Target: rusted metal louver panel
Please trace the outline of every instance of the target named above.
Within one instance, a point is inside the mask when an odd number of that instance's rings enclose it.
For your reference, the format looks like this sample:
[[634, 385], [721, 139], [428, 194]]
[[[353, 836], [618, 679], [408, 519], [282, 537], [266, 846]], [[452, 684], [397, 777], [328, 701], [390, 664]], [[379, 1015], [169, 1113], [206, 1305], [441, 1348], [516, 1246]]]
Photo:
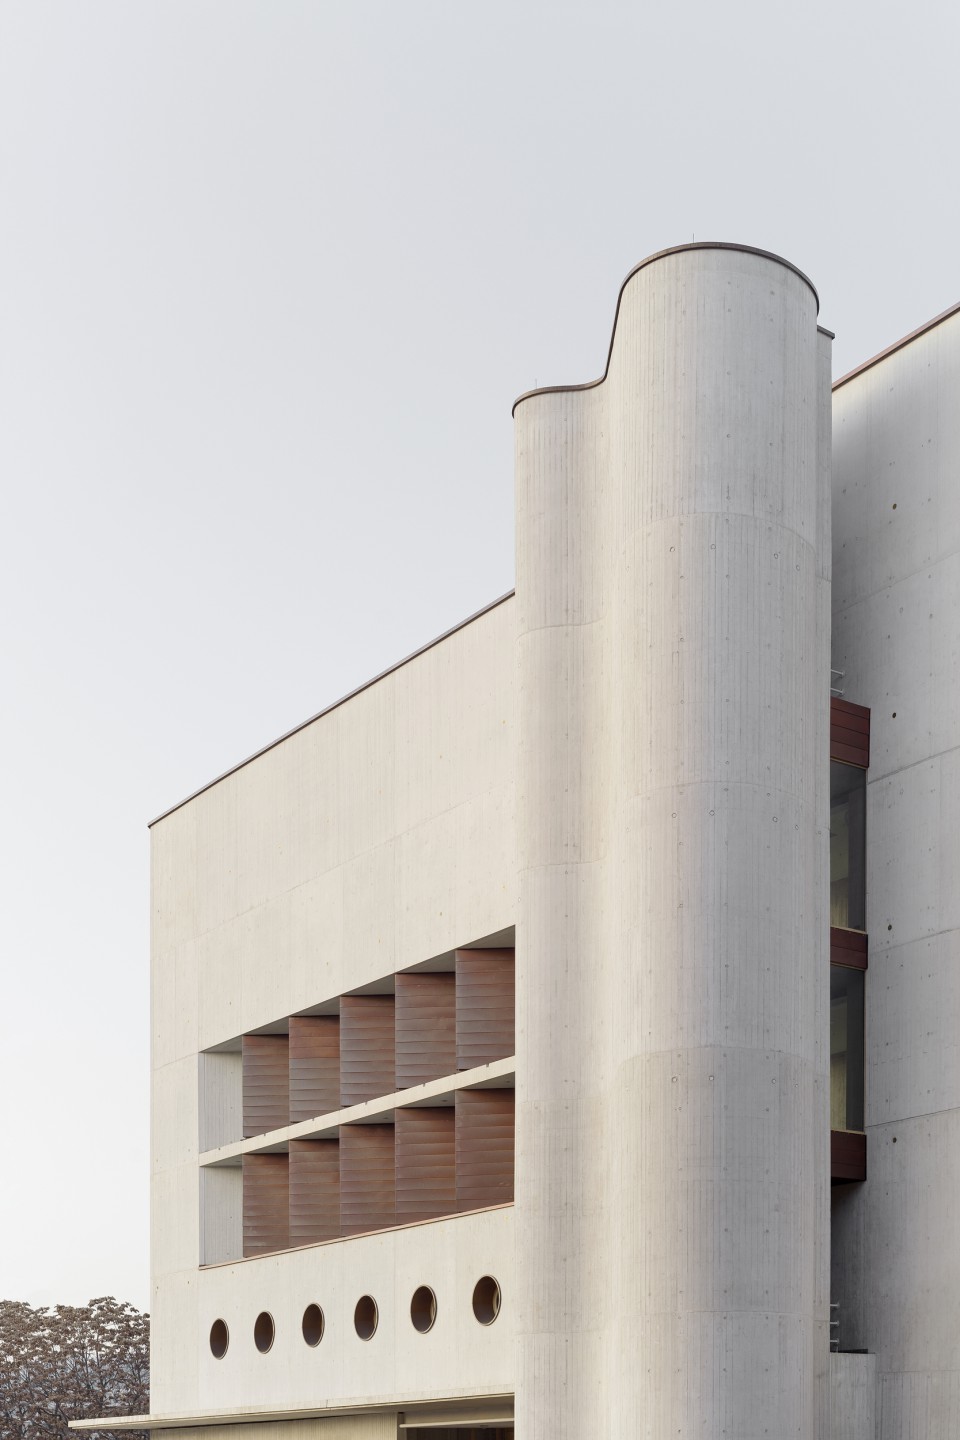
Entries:
[[262, 1254], [287, 1248], [289, 1243], [289, 1168], [287, 1154], [264, 1154], [260, 1155], [244, 1155], [242, 1163], [243, 1206], [243, 1253], [245, 1257]]
[[456, 1026], [456, 983], [454, 973], [434, 974], [397, 974], [396, 979], [396, 1087], [403, 1089], [454, 1073], [457, 1069]]
[[290, 1230], [288, 1243], [292, 1246], [305, 1245], [338, 1237], [340, 1233], [340, 1176], [339, 1145], [336, 1140], [292, 1140], [290, 1144], [289, 1201]]
[[457, 1068], [461, 1071], [512, 1055], [515, 1049], [514, 1027], [515, 997], [514, 950], [464, 950], [456, 952], [456, 990]]
[[830, 964], [865, 970], [868, 966], [868, 936], [862, 932], [830, 927]]
[[361, 1234], [396, 1224], [394, 1125], [359, 1124], [340, 1127], [340, 1193], [341, 1231], [342, 1235]]
[[289, 1022], [289, 1077], [290, 1093], [289, 1110], [291, 1124], [340, 1109], [340, 1065], [339, 1020], [336, 1016], [303, 1017], [294, 1015]]
[[514, 1197], [514, 1155], [515, 1099], [513, 1090], [485, 1089], [458, 1092], [456, 1096], [456, 1163], [457, 1207], [460, 1212], [511, 1202]]
[[831, 698], [831, 712], [830, 759], [866, 768], [869, 764], [870, 742], [870, 709], [838, 698]]
[[243, 1098], [243, 1137], [259, 1135], [289, 1124], [288, 1040], [286, 1036], [262, 1035], [244, 1035], [242, 1040]]
[[396, 1219], [399, 1224], [417, 1222], [457, 1213], [455, 1109], [450, 1106], [397, 1110], [396, 1115]]
[[345, 1107], [393, 1093], [396, 1089], [395, 1070], [394, 996], [345, 996], [341, 998], [340, 1029], [340, 1080], [341, 1104]]

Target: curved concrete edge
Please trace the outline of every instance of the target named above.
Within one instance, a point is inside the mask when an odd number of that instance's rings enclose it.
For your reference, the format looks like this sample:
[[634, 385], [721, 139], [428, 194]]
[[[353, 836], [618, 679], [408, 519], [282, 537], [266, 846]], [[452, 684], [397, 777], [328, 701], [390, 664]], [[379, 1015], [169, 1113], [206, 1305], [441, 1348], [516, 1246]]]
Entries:
[[519, 404], [535, 396], [589, 390], [602, 384], [607, 378], [614, 346], [623, 295], [628, 284], [641, 270], [659, 260], [686, 252], [704, 250], [719, 250], [734, 251], [768, 259], [792, 271], [808, 286], [814, 296], [819, 314], [819, 294], [807, 275], [791, 262], [778, 254], [760, 248], [733, 242], [708, 241], [704, 242], [692, 242], [667, 248], [650, 255], [634, 266], [622, 282], [618, 295], [607, 358], [603, 374], [596, 379], [588, 382], [539, 387], [523, 393], [515, 400], [510, 413], [514, 415]]
[[832, 390], [835, 391], [850, 381], [938, 326], [945, 321], [960, 313], [960, 301], [934, 317], [851, 370], [838, 379], [833, 383]]

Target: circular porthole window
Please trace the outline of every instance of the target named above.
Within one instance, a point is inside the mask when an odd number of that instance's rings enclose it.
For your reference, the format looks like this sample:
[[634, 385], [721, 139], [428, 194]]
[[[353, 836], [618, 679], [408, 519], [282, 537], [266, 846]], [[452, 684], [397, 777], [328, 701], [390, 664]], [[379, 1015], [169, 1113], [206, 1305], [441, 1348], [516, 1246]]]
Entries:
[[499, 1283], [491, 1276], [484, 1276], [477, 1283], [473, 1292], [472, 1302], [474, 1315], [480, 1324], [491, 1325], [497, 1318], [501, 1305], [501, 1293]]
[[354, 1324], [357, 1335], [363, 1340], [370, 1340], [375, 1334], [378, 1324], [378, 1306], [371, 1295], [363, 1295], [357, 1303], [354, 1316]]
[[256, 1320], [254, 1328], [254, 1338], [256, 1347], [260, 1353], [268, 1353], [273, 1344], [275, 1336], [275, 1328], [273, 1319], [269, 1312], [264, 1311], [259, 1314]]
[[224, 1320], [216, 1319], [211, 1327], [209, 1339], [211, 1352], [215, 1358], [220, 1359], [226, 1354], [229, 1343], [229, 1330]]
[[319, 1345], [324, 1335], [325, 1321], [322, 1308], [316, 1304], [311, 1304], [305, 1309], [302, 1320], [302, 1331], [304, 1340], [308, 1346], [315, 1347]]
[[424, 1285], [417, 1288], [411, 1300], [410, 1313], [413, 1326], [420, 1333], [426, 1333], [430, 1331], [435, 1323], [437, 1312], [437, 1301], [434, 1291], [428, 1286]]

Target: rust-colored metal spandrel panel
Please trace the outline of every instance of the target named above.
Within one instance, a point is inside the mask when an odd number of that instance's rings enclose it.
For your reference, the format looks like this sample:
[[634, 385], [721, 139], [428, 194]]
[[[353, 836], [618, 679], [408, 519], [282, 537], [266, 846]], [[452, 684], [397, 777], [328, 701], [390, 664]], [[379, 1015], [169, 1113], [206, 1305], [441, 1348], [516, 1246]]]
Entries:
[[259, 1135], [289, 1124], [289, 1081], [288, 1040], [286, 1035], [244, 1035], [242, 1042], [243, 1138]]
[[457, 1069], [456, 1023], [456, 981], [453, 973], [399, 974], [395, 978], [396, 994], [395, 1038], [396, 1048], [396, 1086], [402, 1089], [453, 1074]]
[[457, 1213], [456, 1158], [456, 1128], [454, 1106], [404, 1109], [396, 1111], [396, 1218], [398, 1224], [419, 1222]]
[[515, 952], [511, 949], [494, 950], [460, 950], [455, 955], [456, 979], [457, 1070], [462, 1071], [513, 1055], [515, 1050]]
[[336, 1140], [292, 1140], [290, 1144], [289, 1196], [290, 1246], [304, 1245], [337, 1238], [340, 1234], [340, 1174], [339, 1145]]
[[339, 1019], [335, 1016], [292, 1016], [289, 1022], [289, 1048], [290, 1124], [336, 1111], [340, 1108], [340, 1056]]
[[830, 722], [830, 756], [832, 760], [865, 768], [869, 767], [870, 751], [870, 709], [838, 698], [832, 698]]
[[867, 1137], [863, 1133], [848, 1131], [831, 1131], [831, 1178], [833, 1182], [865, 1181], [867, 1176], [866, 1165]]
[[396, 1090], [395, 1070], [394, 997], [390, 996], [343, 996], [340, 1003], [340, 1089], [342, 1106], [346, 1107], [391, 1094]]
[[358, 1124], [340, 1127], [340, 1202], [342, 1235], [360, 1234], [396, 1225], [395, 1147], [393, 1125]]
[[242, 1162], [243, 1212], [243, 1257], [268, 1253], [289, 1248], [289, 1167], [287, 1154], [244, 1155]]
[[456, 1162], [457, 1208], [462, 1212], [510, 1202], [514, 1199], [515, 1101], [514, 1090], [484, 1089], [457, 1092], [455, 1104], [456, 1120]]
[[868, 937], [864, 932], [834, 927], [830, 928], [830, 964], [863, 970], [868, 969]]

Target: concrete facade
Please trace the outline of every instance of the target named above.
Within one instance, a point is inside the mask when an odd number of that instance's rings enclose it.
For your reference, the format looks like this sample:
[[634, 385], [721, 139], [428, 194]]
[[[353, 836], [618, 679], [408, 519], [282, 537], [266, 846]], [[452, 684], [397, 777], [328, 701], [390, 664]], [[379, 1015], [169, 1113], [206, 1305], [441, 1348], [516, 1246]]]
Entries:
[[[176, 1429], [192, 1440], [475, 1440], [693, 1436], [717, 1440], [943, 1440], [960, 1435], [960, 1248], [951, 1232], [960, 1159], [960, 902], [954, 880], [960, 808], [960, 312], [831, 387], [830, 346], [811, 283], [787, 261], [744, 246], [691, 245], [650, 257], [623, 283], [605, 376], [591, 384], [533, 392], [516, 403], [517, 591], [160, 817], [152, 826], [152, 1365], [150, 1429]], [[461, 1006], [459, 965], [472, 953], [516, 960], [516, 1051], [448, 1065], [425, 1081], [250, 1128], [251, 1038], [290, 1036], [291, 1017], [341, 1016], [345, 997], [397, 996], [404, 976], [456, 978], [457, 1035], [480, 1022]], [[253, 1188], [255, 1174], [292, 1175], [295, 1147], [386, 1134], [420, 1108], [456, 1141], [456, 1184], [503, 1144], [504, 1091], [515, 1093], [514, 1189], [508, 1201], [441, 1203], [432, 1218], [265, 1250], [256, 1230], [276, 1196]], [[831, 1183], [831, 674], [846, 700], [870, 708], [873, 740], [867, 788], [866, 1181]], [[477, 1152], [467, 1143], [470, 1106], [495, 1096]], [[435, 1298], [429, 1323], [417, 1324], [415, 1293], [427, 1285]], [[373, 1334], [361, 1329], [360, 1297], [375, 1298]], [[320, 1339], [305, 1328], [311, 1306], [323, 1307]], [[453, 1175], [433, 1141], [430, 1175]]]

